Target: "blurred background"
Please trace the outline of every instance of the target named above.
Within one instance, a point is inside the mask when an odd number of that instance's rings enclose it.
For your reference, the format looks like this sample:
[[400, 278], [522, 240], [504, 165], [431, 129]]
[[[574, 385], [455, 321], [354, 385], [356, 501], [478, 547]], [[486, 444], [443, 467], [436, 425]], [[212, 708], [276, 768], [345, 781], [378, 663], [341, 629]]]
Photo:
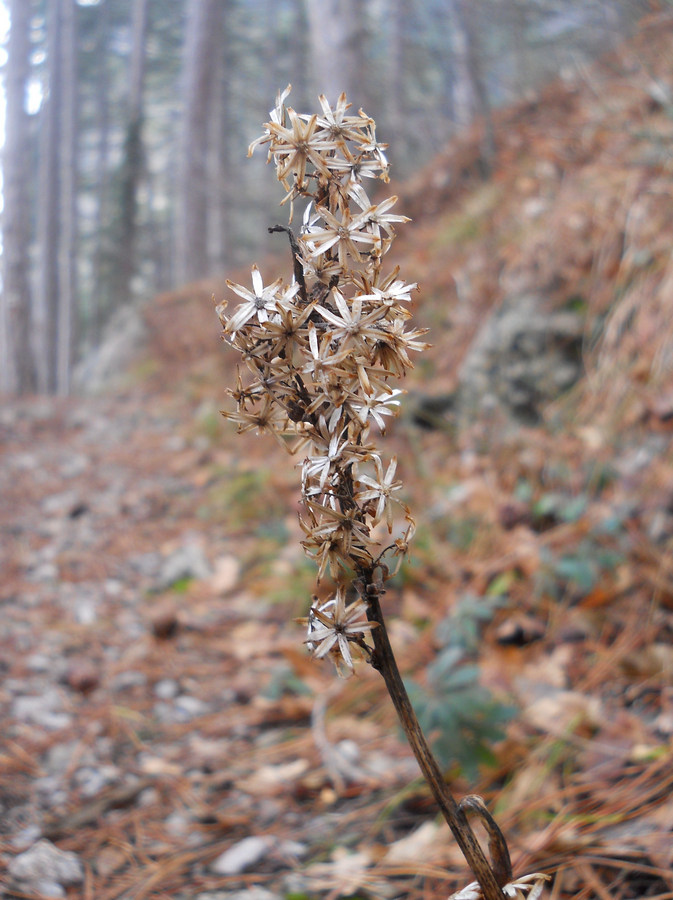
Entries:
[[11, 393], [70, 393], [74, 366], [96, 351], [109, 318], [129, 303], [232, 268], [267, 247], [266, 225], [279, 219], [274, 178], [263, 173], [264, 151], [249, 163], [246, 146], [259, 134], [277, 91], [292, 82], [291, 106], [312, 110], [319, 92], [333, 102], [341, 91], [377, 121], [379, 139], [390, 142], [394, 179], [406, 180], [441, 152], [449, 139], [478, 119], [484, 127], [477, 165], [487, 175], [497, 151], [492, 110], [533, 95], [553, 77], [572, 78], [593, 58], [620, 43], [652, 5], [644, 0], [170, 0], [4, 0], [0, 7], [4, 133], [2, 239], [2, 298], [0, 312], [0, 390]]

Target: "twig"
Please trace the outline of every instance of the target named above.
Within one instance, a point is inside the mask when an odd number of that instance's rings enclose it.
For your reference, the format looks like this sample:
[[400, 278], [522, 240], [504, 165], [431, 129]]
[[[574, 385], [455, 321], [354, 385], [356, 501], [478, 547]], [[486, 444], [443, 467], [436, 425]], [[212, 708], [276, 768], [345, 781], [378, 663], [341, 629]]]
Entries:
[[460, 809], [467, 813], [474, 813], [480, 818], [488, 834], [488, 846], [492, 869], [499, 885], [503, 885], [512, 880], [513, 876], [510, 854], [504, 835], [488, 810], [482, 798], [477, 795], [468, 795], [461, 800], [458, 805]]
[[301, 263], [301, 251], [295, 235], [291, 228], [279, 224], [268, 227], [268, 233], [273, 233], [282, 232], [288, 235], [293, 257], [293, 271], [295, 279], [299, 285], [301, 298], [304, 305], [308, 305], [309, 301], [305, 280], [303, 267]]
[[[504, 900], [500, 886], [508, 881], [511, 870], [500, 862], [496, 865], [497, 875], [489, 864], [479, 843], [467, 820], [466, 810], [456, 802], [427, 743], [419, 724], [400, 674], [390, 642], [377, 592], [367, 595], [369, 621], [378, 623], [379, 627], [372, 629], [374, 648], [372, 664], [382, 675], [408, 741], [437, 803], [461, 850], [481, 887], [486, 900]], [[374, 585], [373, 572], [368, 572], [367, 585]]]

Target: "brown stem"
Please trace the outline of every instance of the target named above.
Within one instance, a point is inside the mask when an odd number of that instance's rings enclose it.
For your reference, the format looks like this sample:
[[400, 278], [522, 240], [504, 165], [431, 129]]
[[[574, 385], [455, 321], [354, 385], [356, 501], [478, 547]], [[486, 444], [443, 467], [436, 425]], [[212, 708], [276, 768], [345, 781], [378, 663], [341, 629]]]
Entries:
[[300, 288], [299, 292], [304, 306], [309, 302], [303, 267], [301, 263], [301, 251], [296, 237], [293, 231], [289, 227], [281, 225], [274, 225], [267, 228], [269, 233], [283, 232], [287, 234], [289, 239], [293, 258], [293, 268], [294, 276]]
[[[375, 591], [366, 597], [368, 604], [368, 619], [379, 624], [371, 632], [374, 644], [372, 664], [382, 675], [408, 741], [434, 797], [460, 848], [482, 889], [485, 900], [503, 900], [503, 895], [494, 872], [489, 863], [467, 820], [466, 811], [456, 803], [422, 732], [401, 677], [388, 635], [378, 595]], [[373, 585], [374, 581], [370, 572], [365, 584]]]
[[482, 798], [477, 795], [468, 795], [459, 802], [459, 808], [467, 814], [472, 813], [478, 816], [487, 832], [489, 853], [492, 869], [499, 885], [504, 885], [511, 881], [513, 877], [511, 861], [508, 847], [502, 832], [488, 810]]

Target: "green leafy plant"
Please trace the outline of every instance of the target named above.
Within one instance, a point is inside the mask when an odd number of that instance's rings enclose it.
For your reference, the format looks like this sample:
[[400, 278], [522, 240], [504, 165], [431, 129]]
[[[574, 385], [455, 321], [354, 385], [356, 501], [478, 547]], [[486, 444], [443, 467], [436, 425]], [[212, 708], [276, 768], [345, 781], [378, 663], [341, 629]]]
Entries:
[[558, 599], [565, 597], [575, 601], [581, 600], [602, 583], [608, 583], [614, 578], [616, 570], [626, 557], [619, 547], [614, 545], [615, 537], [619, 538], [619, 534], [603, 533], [593, 531], [575, 545], [572, 550], [562, 553], [555, 553], [545, 548], [541, 555], [542, 566], [538, 580], [538, 591], [542, 591]]
[[480, 682], [480, 670], [475, 658], [482, 625], [491, 618], [500, 601], [496, 598], [490, 600], [466, 596], [459, 601], [454, 612], [439, 623], [436, 630], [436, 636], [440, 646], [436, 657], [426, 670], [424, 686], [409, 678], [406, 683], [421, 726], [430, 737], [432, 748], [440, 763], [447, 769], [456, 762], [470, 779], [476, 777], [480, 764], [493, 765], [498, 762], [491, 748], [493, 743], [505, 737], [502, 727], [517, 712], [515, 707], [498, 701]]

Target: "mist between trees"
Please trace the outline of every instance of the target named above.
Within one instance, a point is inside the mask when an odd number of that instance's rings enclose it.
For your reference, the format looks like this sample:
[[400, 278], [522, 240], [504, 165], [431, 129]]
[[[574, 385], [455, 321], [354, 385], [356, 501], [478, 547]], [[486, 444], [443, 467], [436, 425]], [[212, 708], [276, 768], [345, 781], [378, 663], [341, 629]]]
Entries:
[[278, 220], [277, 199], [260, 171], [263, 160], [246, 161], [246, 148], [281, 88], [293, 83], [292, 106], [312, 108], [321, 92], [333, 102], [341, 91], [378, 121], [378, 139], [392, 142], [393, 177], [400, 180], [439, 153], [452, 135], [478, 118], [485, 124], [480, 168], [486, 178], [497, 155], [498, 136], [492, 125], [491, 110], [526, 96], [551, 78], [570, 73], [597, 54], [615, 46], [653, 3], [642, 0], [82, 0], [3, 0], [11, 22], [5, 42], [6, 137], [3, 150], [2, 291], [0, 307], [0, 390], [11, 393], [70, 393], [73, 364], [99, 346], [105, 325], [119, 307], [175, 286], [222, 272], [266, 246], [266, 226]]

